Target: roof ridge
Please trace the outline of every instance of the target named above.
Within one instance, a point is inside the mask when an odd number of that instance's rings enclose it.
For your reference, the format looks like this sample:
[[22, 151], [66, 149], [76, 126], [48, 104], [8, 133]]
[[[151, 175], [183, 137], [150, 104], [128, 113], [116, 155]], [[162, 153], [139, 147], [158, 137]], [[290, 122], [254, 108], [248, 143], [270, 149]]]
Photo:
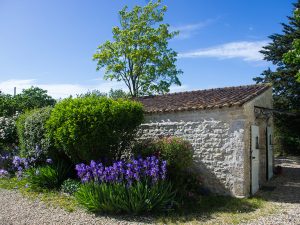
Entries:
[[193, 91], [180, 92], [161, 95], [155, 95], [136, 98], [136, 100], [140, 102], [144, 105], [146, 112], [150, 113], [153, 112], [163, 112], [205, 109], [228, 107], [241, 106], [252, 99], [270, 89], [272, 87], [268, 82], [263, 84], [258, 84], [235, 86], [230, 87], [216, 88]]
[[183, 94], [190, 93], [201, 92], [205, 92], [217, 90], [232, 89], [246, 88], [248, 87], [261, 86], [270, 87], [273, 85], [270, 83], [259, 83], [257, 84], [240, 85], [238, 86], [228, 86], [215, 88], [205, 89], [193, 90], [189, 91], [185, 91], [169, 93], [154, 95], [149, 95], [145, 96], [137, 97], [137, 99], [141, 99], [154, 97], [161, 96], [170, 96]]

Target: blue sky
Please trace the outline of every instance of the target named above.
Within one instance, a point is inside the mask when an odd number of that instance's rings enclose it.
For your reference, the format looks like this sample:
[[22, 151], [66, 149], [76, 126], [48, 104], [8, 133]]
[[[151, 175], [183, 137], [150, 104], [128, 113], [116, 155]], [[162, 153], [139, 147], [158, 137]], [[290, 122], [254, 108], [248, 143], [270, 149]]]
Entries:
[[[98, 45], [112, 38], [111, 28], [118, 25], [118, 12], [123, 6], [146, 5], [146, 0], [91, 0], [87, 1], [75, 0], [53, 0], [49, 1], [31, 0], [0, 0], [0, 90], [11, 94], [15, 85], [19, 91], [32, 85], [41, 87], [48, 90], [51, 95], [57, 98], [84, 92], [88, 90], [97, 89], [104, 92], [112, 88], [125, 88], [122, 83], [103, 81], [103, 71], [96, 72], [96, 62], [92, 61], [92, 56], [95, 52]], [[182, 87], [172, 87], [172, 91], [194, 90], [208, 88], [249, 84], [253, 83], [252, 78], [258, 75], [265, 69], [272, 65], [264, 61], [258, 50], [269, 41], [268, 36], [274, 33], [281, 32], [281, 22], [287, 22], [287, 16], [292, 14], [292, 0], [251, 0], [246, 1], [234, 0], [191, 0], [187, 1], [177, 0], [166, 0], [162, 2], [169, 7], [165, 17], [165, 22], [169, 24], [172, 29], [181, 31], [180, 35], [170, 42], [170, 46], [179, 53], [177, 66], [185, 72], [180, 78], [182, 82]]]

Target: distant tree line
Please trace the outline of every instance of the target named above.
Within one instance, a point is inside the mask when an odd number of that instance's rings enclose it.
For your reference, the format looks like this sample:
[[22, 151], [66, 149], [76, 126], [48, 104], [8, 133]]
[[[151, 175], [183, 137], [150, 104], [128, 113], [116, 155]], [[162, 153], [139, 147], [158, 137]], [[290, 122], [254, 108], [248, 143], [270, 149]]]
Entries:
[[47, 106], [54, 106], [56, 102], [56, 100], [47, 94], [47, 91], [37, 87], [33, 87], [26, 89], [22, 90], [22, 92], [14, 96], [9, 94], [6, 94], [1, 92], [0, 95], [0, 116], [11, 116], [15, 114], [17, 112], [21, 113], [31, 109], [37, 108], [41, 108]]
[[[0, 91], [0, 117], [9, 117], [14, 115], [17, 113], [22, 113], [29, 110], [37, 108], [42, 108], [48, 106], [54, 106], [58, 100], [55, 99], [49, 95], [48, 96], [47, 90], [44, 90], [38, 87], [29, 87], [31, 88], [21, 90], [23, 91], [16, 95], [6, 94]], [[120, 89], [115, 90], [111, 89], [108, 93], [102, 92], [98, 90], [89, 91], [83, 94], [78, 94], [77, 97], [82, 97], [90, 95], [95, 95], [101, 97], [106, 97], [114, 99], [123, 98], [129, 98], [129, 95], [124, 91]]]

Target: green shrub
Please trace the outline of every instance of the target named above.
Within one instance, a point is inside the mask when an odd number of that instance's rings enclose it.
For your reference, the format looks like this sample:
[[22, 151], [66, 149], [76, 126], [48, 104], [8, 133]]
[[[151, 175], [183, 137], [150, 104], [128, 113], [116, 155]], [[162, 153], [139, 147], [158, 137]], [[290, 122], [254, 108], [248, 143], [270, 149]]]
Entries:
[[197, 198], [201, 190], [202, 182], [201, 178], [198, 173], [194, 172], [193, 153], [193, 149], [191, 144], [187, 141], [177, 137], [164, 137], [164, 138], [152, 140], [146, 140], [136, 143], [132, 149], [132, 151], [135, 157], [139, 156], [146, 157], [154, 155], [162, 159], [167, 161], [167, 174], [168, 178], [174, 184], [174, 188], [178, 190], [178, 195], [176, 196], [180, 198], [180, 201], [184, 201], [184, 199]]
[[47, 123], [47, 127], [49, 135], [55, 141], [55, 145], [66, 153], [74, 163], [83, 162], [88, 162], [91, 160], [98, 160], [104, 158], [110, 159], [120, 155], [133, 138], [138, 126], [143, 121], [143, 111], [141, 103], [121, 99], [115, 100], [109, 99], [105, 97], [98, 97], [92, 94], [91, 96], [81, 97], [73, 99], [72, 98], [64, 99], [55, 106]]
[[174, 137], [166, 137], [161, 139], [151, 140], [147, 140], [136, 144], [133, 148], [133, 154], [136, 156], [148, 157], [149, 156], [155, 155], [167, 161], [168, 169], [171, 173], [175, 173], [179, 172], [184, 171], [193, 167], [193, 149], [191, 144], [187, 141], [180, 138]]
[[62, 183], [67, 179], [71, 168], [65, 166], [63, 162], [59, 162], [59, 163], [51, 165], [43, 166], [35, 168], [31, 168], [26, 171], [26, 173], [30, 186], [33, 190], [48, 189], [58, 189], [60, 188]]
[[171, 184], [165, 181], [162, 181], [150, 186], [147, 182], [138, 182], [129, 187], [124, 184], [119, 183], [111, 184], [101, 183], [103, 184], [91, 183], [83, 184], [75, 195], [78, 202], [84, 206], [90, 211], [94, 212], [115, 213], [121, 213], [140, 214], [150, 212], [169, 210], [174, 202], [175, 194], [172, 190]]
[[275, 127], [274, 134], [275, 139], [274, 140], [274, 150], [281, 155], [289, 154], [292, 155], [300, 155], [300, 128], [299, 130], [300, 124], [300, 113], [298, 113], [292, 116], [284, 114], [285, 115], [279, 114], [275, 114], [274, 117], [274, 123]]
[[76, 180], [68, 179], [64, 181], [61, 187], [61, 191], [68, 194], [73, 195], [78, 190], [80, 186], [80, 182]]
[[6, 116], [0, 117], [0, 153], [1, 151], [1, 150], [5, 150], [8, 147], [12, 147], [17, 141], [17, 134], [16, 123], [17, 115], [10, 117], [4, 117]]
[[48, 189], [52, 189], [57, 188], [58, 184], [58, 175], [56, 170], [50, 166], [43, 166], [45, 167], [31, 168], [26, 171], [26, 174], [28, 178], [28, 182], [29, 182], [31, 188], [35, 190], [38, 189], [44, 189], [44, 188]]
[[44, 107], [46, 108], [36, 109], [32, 110], [20, 115], [17, 121], [17, 127], [20, 149], [20, 153], [22, 157], [30, 158], [29, 157], [45, 158], [50, 155], [50, 151], [54, 149], [54, 147], [49, 139], [46, 135], [46, 130], [45, 125], [47, 120], [49, 119], [52, 108], [50, 107]]

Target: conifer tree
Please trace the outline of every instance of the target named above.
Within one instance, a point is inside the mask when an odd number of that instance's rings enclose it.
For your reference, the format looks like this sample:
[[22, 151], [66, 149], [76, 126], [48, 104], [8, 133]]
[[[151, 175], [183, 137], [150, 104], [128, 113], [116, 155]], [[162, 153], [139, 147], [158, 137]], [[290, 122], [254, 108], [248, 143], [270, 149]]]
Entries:
[[[286, 63], [283, 56], [294, 48], [293, 44], [295, 40], [300, 39], [300, 21], [296, 18], [294, 12], [292, 16], [288, 16], [288, 24], [282, 23], [282, 33], [269, 36], [271, 42], [266, 46], [265, 46], [261, 52], [264, 56], [264, 59], [271, 62], [276, 66], [275, 71], [269, 68], [262, 73], [260, 77], [253, 78], [258, 83], [264, 83], [269, 82], [273, 84], [274, 109], [277, 109], [296, 113], [296, 116], [290, 117], [286, 115], [275, 115], [274, 121], [279, 139], [285, 150], [295, 153], [298, 152], [300, 155], [300, 84], [297, 80], [296, 74], [297, 74], [300, 68], [300, 64]], [[300, 8], [300, 0], [293, 4], [295, 9]]]

